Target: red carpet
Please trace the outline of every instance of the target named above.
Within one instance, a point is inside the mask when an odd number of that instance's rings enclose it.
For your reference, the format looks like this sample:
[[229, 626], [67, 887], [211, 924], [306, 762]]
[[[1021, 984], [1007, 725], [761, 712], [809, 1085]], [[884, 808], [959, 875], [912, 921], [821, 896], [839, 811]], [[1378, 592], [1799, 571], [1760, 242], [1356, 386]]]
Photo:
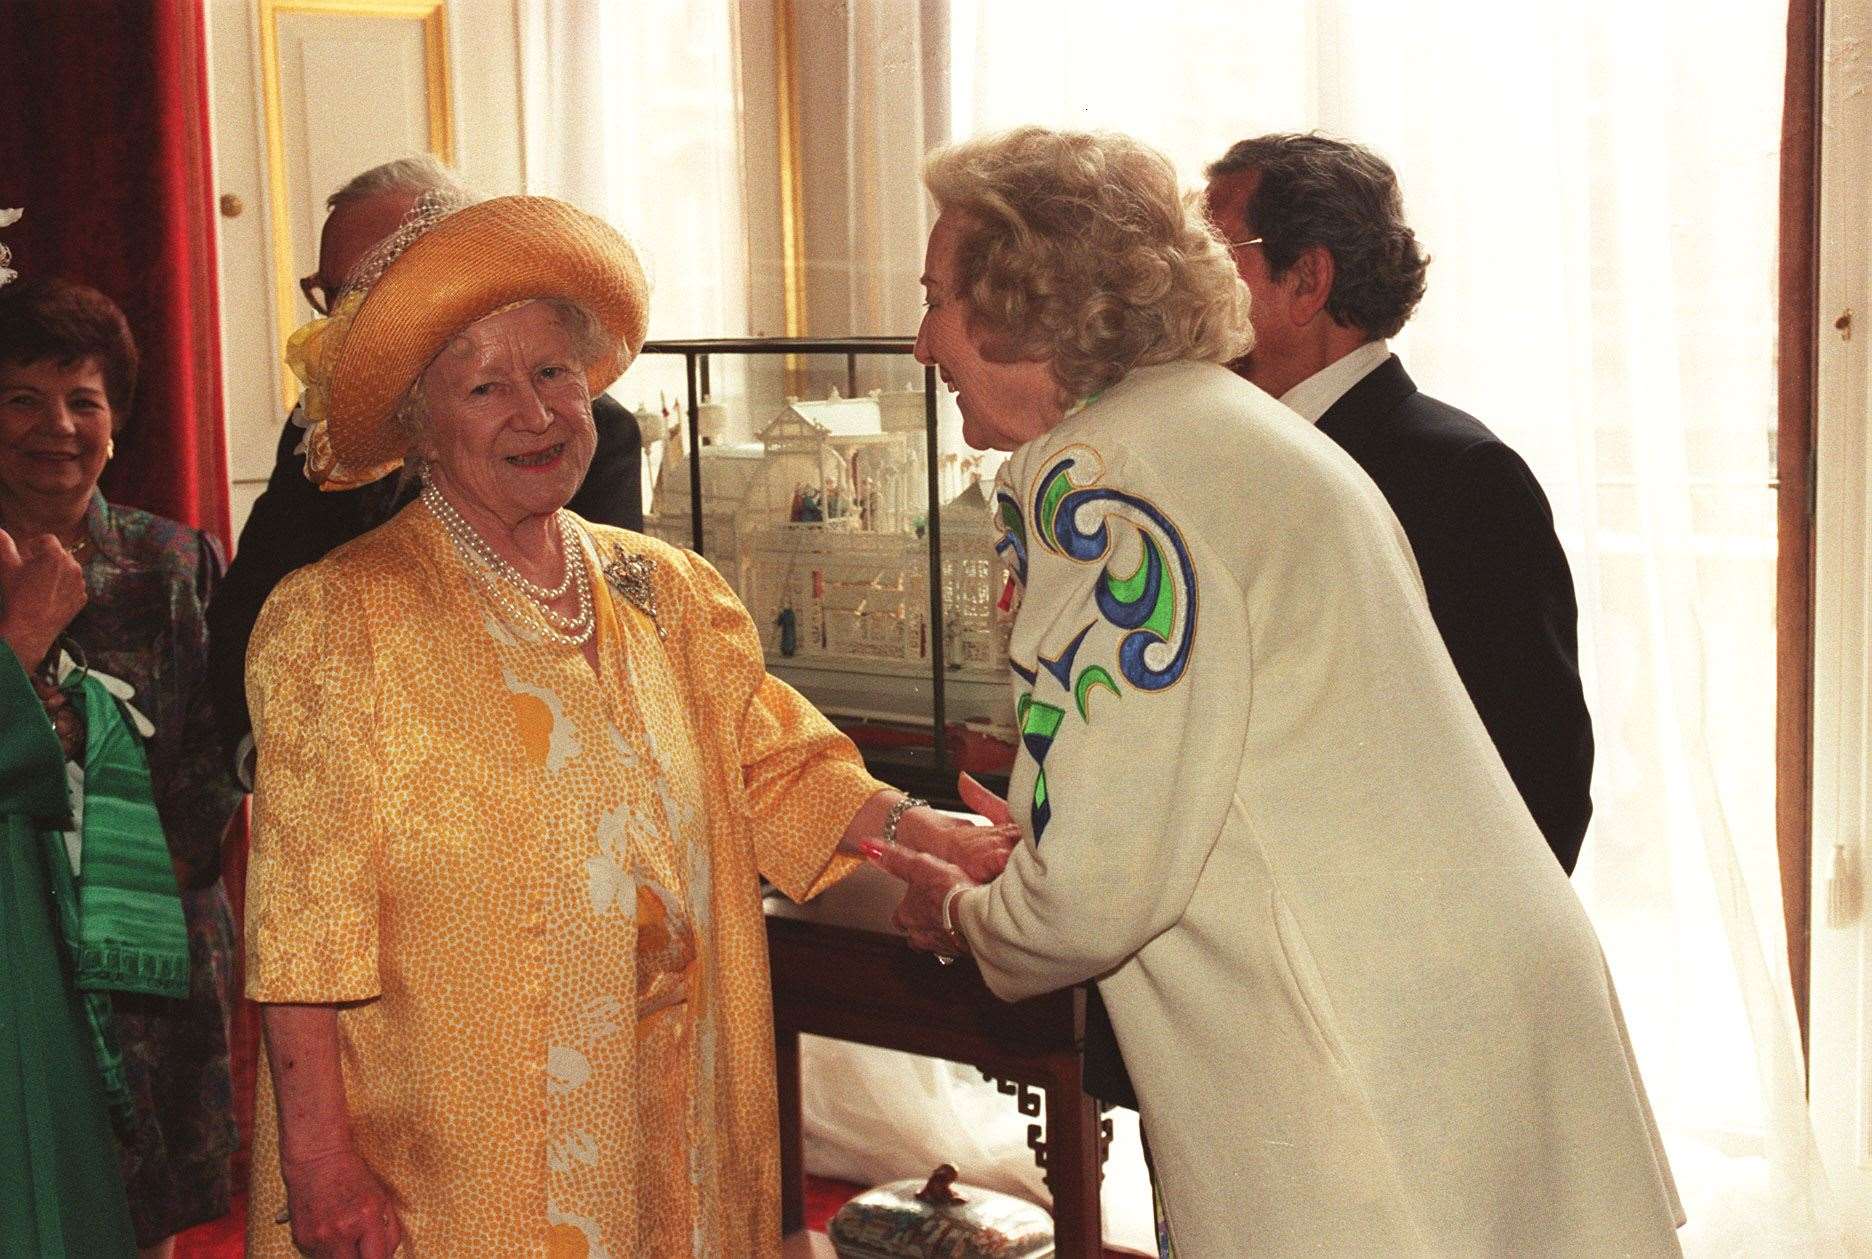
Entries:
[[867, 1187], [842, 1181], [808, 1175], [806, 1179], [804, 1214], [808, 1229], [825, 1232], [829, 1220], [846, 1201]]
[[235, 1197], [233, 1209], [227, 1217], [189, 1230], [179, 1236], [173, 1254], [173, 1259], [244, 1259], [245, 1195]]

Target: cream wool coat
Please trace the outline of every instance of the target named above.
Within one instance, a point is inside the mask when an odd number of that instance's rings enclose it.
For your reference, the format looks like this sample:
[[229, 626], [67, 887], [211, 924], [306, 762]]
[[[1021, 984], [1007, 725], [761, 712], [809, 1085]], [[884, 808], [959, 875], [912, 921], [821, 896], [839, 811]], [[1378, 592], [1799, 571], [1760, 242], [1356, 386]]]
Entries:
[[1097, 976], [1139, 1095], [1178, 1259], [1294, 1255], [1675, 1256], [1681, 1212], [1598, 940], [1506, 773], [1442, 646], [1405, 539], [1377, 489], [1336, 446], [1288, 410], [1216, 365], [1176, 364], [1139, 370], [1007, 461], [996, 493], [1004, 556], [1025, 584], [1010, 648], [1023, 742], [1009, 797], [1027, 835], [998, 881], [959, 897], [956, 913], [991, 988], [1012, 1000]]

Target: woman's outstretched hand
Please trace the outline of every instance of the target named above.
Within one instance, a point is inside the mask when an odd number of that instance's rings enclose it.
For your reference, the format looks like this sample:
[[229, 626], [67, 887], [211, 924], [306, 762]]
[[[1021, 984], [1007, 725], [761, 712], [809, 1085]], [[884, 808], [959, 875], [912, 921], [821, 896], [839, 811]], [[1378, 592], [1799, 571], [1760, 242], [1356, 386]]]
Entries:
[[953, 888], [978, 886], [960, 868], [926, 853], [916, 852], [902, 846], [886, 846], [867, 842], [863, 847], [866, 856], [883, 869], [906, 883], [904, 896], [893, 916], [893, 924], [905, 932], [913, 947], [951, 957], [967, 951], [966, 943], [958, 933], [944, 929], [942, 906]]
[[1013, 848], [1020, 842], [1021, 832], [1012, 819], [1005, 801], [965, 773], [958, 778], [959, 795], [965, 805], [989, 820], [988, 827], [929, 809], [915, 809], [906, 814], [896, 831], [899, 844], [955, 866], [974, 883], [987, 883], [1001, 873]]
[[317, 1259], [388, 1259], [402, 1243], [401, 1225], [389, 1191], [358, 1154], [349, 1148], [337, 1148], [328, 1153], [282, 1162], [294, 1244]]
[[988, 820], [991, 825], [1013, 825], [1011, 813], [1006, 800], [992, 792], [969, 774], [965, 772], [960, 774], [957, 781], [959, 796], [965, 805]]

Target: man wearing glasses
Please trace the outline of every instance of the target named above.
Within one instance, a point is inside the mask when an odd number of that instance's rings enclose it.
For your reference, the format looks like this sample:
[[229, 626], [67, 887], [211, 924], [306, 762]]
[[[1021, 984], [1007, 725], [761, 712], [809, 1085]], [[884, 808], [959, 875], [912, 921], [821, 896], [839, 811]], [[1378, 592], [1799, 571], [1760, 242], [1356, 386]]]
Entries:
[[[266, 598], [284, 577], [386, 521], [416, 496], [419, 486], [399, 487], [396, 473], [357, 489], [324, 493], [307, 481], [298, 447], [305, 431], [289, 419], [283, 430], [267, 488], [256, 501], [241, 532], [235, 556], [208, 609], [211, 678], [222, 739], [244, 782], [250, 782], [252, 740], [244, 687], [244, 657], [253, 625]], [[448, 168], [426, 155], [382, 164], [358, 175], [328, 197], [317, 270], [300, 279], [301, 290], [314, 312], [326, 316], [348, 276], [369, 251], [401, 226], [426, 192], [466, 203], [477, 199]], [[588, 520], [640, 530], [642, 526], [638, 425], [619, 403], [600, 393], [592, 402], [598, 445], [585, 480], [567, 506]]]
[[[1396, 176], [1386, 161], [1361, 146], [1316, 135], [1271, 134], [1240, 141], [1208, 168], [1207, 207], [1251, 293], [1255, 346], [1233, 369], [1308, 420], [1348, 452], [1385, 495], [1415, 552], [1430, 608], [1449, 653], [1515, 785], [1563, 869], [1573, 872], [1592, 810], [1589, 791], [1595, 744], [1577, 664], [1577, 602], [1546, 496], [1524, 461], [1477, 419], [1419, 392], [1385, 339], [1400, 331], [1424, 293], [1427, 260], [1405, 220]], [[1085, 1089], [1106, 1102], [1135, 1106], [1134, 1096], [1095, 987], [1088, 987]]]
[[1574, 587], [1546, 497], [1525, 462], [1477, 419], [1420, 393], [1385, 340], [1400, 330], [1424, 293], [1427, 261], [1405, 220], [1396, 175], [1384, 160], [1361, 146], [1316, 135], [1273, 134], [1240, 141], [1208, 169], [1208, 208], [1251, 292], [1255, 348], [1233, 368], [1317, 426], [1350, 454], [1384, 493], [1415, 551], [1430, 607], [1455, 665], [1511, 777], [1561, 865], [1571, 874], [1591, 815], [1590, 782], [1594, 743], [1577, 664], [1577, 607]]

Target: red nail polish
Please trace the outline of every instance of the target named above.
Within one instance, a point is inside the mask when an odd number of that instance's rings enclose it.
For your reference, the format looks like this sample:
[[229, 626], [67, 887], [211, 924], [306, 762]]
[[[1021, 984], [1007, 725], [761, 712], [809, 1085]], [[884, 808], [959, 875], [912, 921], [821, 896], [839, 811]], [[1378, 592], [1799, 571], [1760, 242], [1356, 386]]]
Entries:
[[883, 849], [878, 843], [871, 841], [864, 841], [859, 844], [859, 850], [868, 859], [875, 861], [881, 857]]

